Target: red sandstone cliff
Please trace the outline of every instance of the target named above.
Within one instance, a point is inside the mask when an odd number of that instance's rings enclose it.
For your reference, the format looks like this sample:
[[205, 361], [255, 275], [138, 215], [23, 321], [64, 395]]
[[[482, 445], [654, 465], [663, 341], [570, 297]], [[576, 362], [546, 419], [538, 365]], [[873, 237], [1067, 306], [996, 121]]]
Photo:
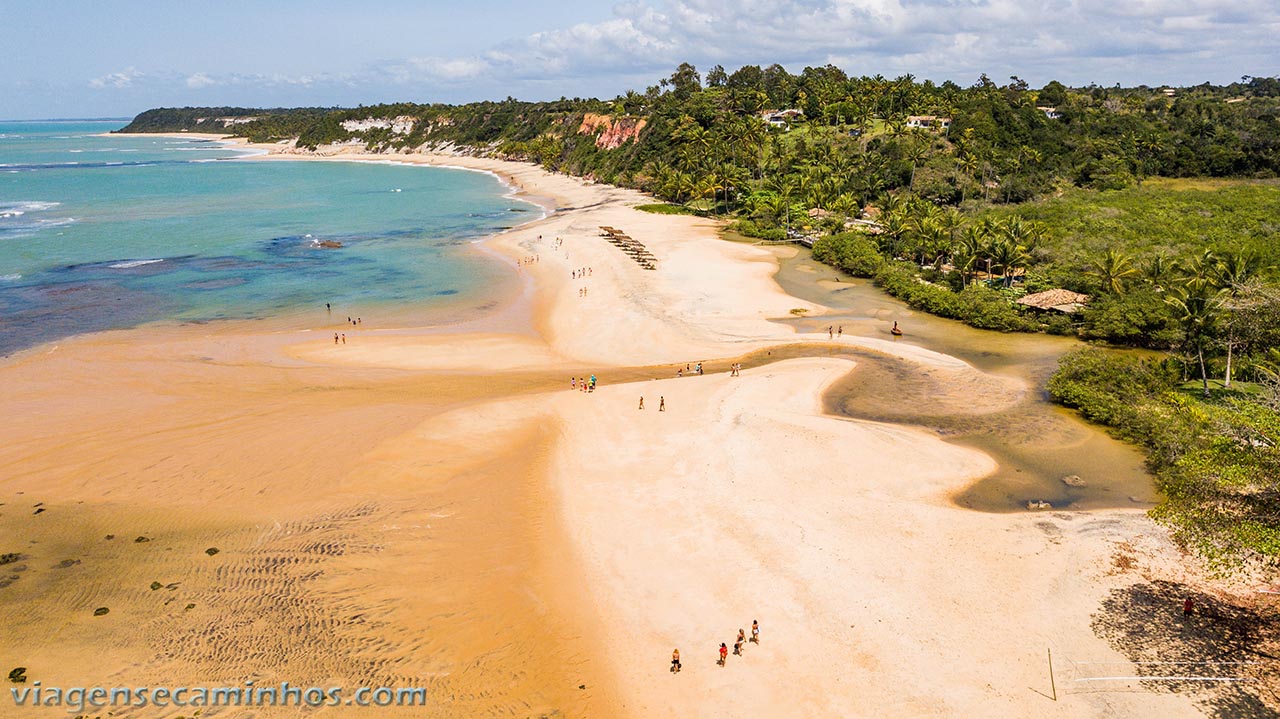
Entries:
[[585, 134], [598, 133], [595, 143], [598, 148], [607, 150], [616, 149], [628, 141], [637, 139], [647, 123], [645, 119], [626, 117], [615, 119], [607, 115], [592, 113], [586, 113], [578, 130], [578, 134]]

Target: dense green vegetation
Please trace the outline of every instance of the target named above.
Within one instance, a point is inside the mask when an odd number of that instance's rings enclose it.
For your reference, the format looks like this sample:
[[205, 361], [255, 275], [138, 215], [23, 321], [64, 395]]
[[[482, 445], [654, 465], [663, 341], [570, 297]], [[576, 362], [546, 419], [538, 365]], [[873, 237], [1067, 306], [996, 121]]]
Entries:
[[1218, 568], [1227, 570], [1254, 563], [1280, 567], [1280, 490], [1275, 479], [1280, 475], [1280, 414], [1276, 414], [1274, 383], [1261, 399], [1247, 392], [1219, 390], [1206, 400], [1183, 389], [1179, 370], [1166, 361], [1143, 360], [1095, 349], [1085, 349], [1065, 356], [1049, 384], [1050, 393], [1060, 402], [1079, 409], [1089, 419], [1113, 427], [1118, 434], [1148, 448], [1148, 462], [1166, 499], [1151, 514], [1171, 528], [1176, 539], [1196, 550]]
[[[1070, 88], [1054, 81], [1037, 90], [1015, 77], [1002, 86], [983, 76], [970, 87], [902, 78], [850, 77], [834, 66], [810, 67], [795, 75], [780, 67], [712, 68], [704, 78], [687, 63], [655, 86], [609, 100], [505, 101], [452, 106], [403, 103], [346, 109], [254, 110], [239, 108], [156, 109], [141, 114], [125, 131], [226, 131], [260, 142], [293, 142], [302, 149], [351, 142], [377, 153], [444, 148], [539, 163], [549, 169], [646, 190], [664, 202], [643, 208], [655, 212], [692, 212], [726, 218], [741, 235], [769, 240], [807, 237], [818, 259], [873, 281], [914, 307], [990, 330], [1053, 332], [1162, 352], [1164, 360], [1145, 364], [1104, 354], [1086, 353], [1068, 356], [1050, 386], [1054, 397], [1146, 447], [1168, 500], [1154, 513], [1182, 540], [1223, 564], [1280, 559], [1276, 448], [1280, 379], [1280, 88], [1280, 79], [1248, 77], [1226, 86]], [[1089, 295], [1084, 311], [1071, 315], [1021, 306], [1017, 298], [1051, 288]]]
[[651, 204], [636, 205], [635, 209], [646, 212], [657, 214], [680, 215], [693, 215], [698, 213], [687, 206], [667, 203], [657, 203]]

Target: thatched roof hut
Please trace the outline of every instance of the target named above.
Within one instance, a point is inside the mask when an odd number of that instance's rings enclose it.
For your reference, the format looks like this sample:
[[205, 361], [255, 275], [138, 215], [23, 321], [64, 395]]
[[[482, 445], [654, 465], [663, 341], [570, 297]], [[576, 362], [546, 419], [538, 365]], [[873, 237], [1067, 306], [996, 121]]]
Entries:
[[1089, 296], [1064, 289], [1054, 289], [1027, 295], [1017, 300], [1018, 303], [1035, 309], [1047, 311], [1055, 311], [1072, 314], [1083, 308], [1089, 301]]

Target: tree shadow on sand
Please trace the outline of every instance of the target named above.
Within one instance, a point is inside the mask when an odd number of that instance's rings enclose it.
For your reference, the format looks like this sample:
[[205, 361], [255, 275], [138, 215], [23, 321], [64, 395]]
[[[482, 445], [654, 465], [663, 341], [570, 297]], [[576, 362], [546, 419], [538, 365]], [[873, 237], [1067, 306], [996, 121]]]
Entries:
[[[1173, 582], [1155, 581], [1113, 590], [1093, 618], [1091, 626], [1095, 634], [1133, 662], [1162, 662], [1133, 673], [1157, 676], [1245, 677], [1247, 681], [1142, 680], [1140, 685], [1152, 692], [1192, 694], [1205, 715], [1227, 719], [1272, 719], [1280, 715], [1280, 610], [1263, 605], [1241, 606]], [[1192, 615], [1183, 616], [1183, 602], [1189, 597], [1195, 603]], [[1195, 664], [1199, 662], [1257, 662], [1252, 664]]]

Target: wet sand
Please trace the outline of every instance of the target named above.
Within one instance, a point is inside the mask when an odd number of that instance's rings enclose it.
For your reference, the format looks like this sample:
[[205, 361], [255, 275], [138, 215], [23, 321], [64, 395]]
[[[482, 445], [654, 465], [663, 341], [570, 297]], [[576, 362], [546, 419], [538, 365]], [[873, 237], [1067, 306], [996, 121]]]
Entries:
[[[919, 312], [876, 289], [870, 280], [852, 277], [812, 260], [807, 250], [782, 249], [778, 281], [788, 291], [833, 309], [821, 318], [782, 320], [800, 330], [821, 331], [833, 323], [855, 336], [884, 338], [961, 358], [986, 374], [1018, 379], [1026, 389], [1012, 404], [993, 392], [968, 391], [902, 363], [886, 362], [883, 357], [867, 357], [856, 370], [833, 385], [826, 398], [829, 411], [852, 417], [931, 428], [954, 443], [984, 451], [998, 461], [999, 469], [956, 495], [955, 501], [965, 507], [987, 511], [1024, 511], [1029, 502], [1047, 502], [1057, 509], [1150, 508], [1159, 499], [1141, 452], [1049, 401], [1042, 389], [1063, 354], [1086, 345], [1072, 338], [987, 332]], [[887, 333], [895, 320], [908, 332], [897, 339]], [[1068, 485], [1063, 478], [1078, 477], [1082, 485]]]
[[[952, 500], [997, 469], [991, 455], [945, 441], [932, 429], [831, 416], [823, 404], [842, 380], [874, 363], [953, 388], [945, 406], [968, 418], [1018, 407], [1029, 391], [1026, 381], [929, 348], [853, 334], [834, 344], [805, 322], [779, 323], [797, 308], [818, 316], [823, 306], [782, 292], [773, 251], [721, 241], [714, 222], [636, 212], [640, 194], [498, 161], [425, 156], [399, 159], [491, 170], [560, 207], [550, 218], [493, 237], [486, 246], [510, 261], [535, 254], [541, 259], [519, 269], [522, 292], [504, 321], [447, 328], [378, 323], [335, 347], [332, 322], [301, 330], [235, 322], [201, 326], [159, 326], [79, 337], [0, 360], [0, 413], [21, 418], [0, 448], [0, 553], [21, 552], [0, 602], [21, 628], [0, 636], [0, 652], [46, 685], [264, 683], [425, 686], [431, 703], [397, 716], [739, 716], [854, 716], [1197, 715], [1191, 703], [1175, 695], [1067, 693], [1060, 703], [1044, 698], [1039, 658], [1047, 645], [1078, 659], [1123, 659], [1088, 627], [1101, 599], [1132, 580], [1111, 567], [1121, 544], [1155, 563], [1176, 561], [1177, 551], [1139, 509], [998, 514], [965, 510]], [[623, 228], [657, 255], [657, 271], [646, 271], [597, 235], [600, 224]], [[762, 644], [716, 668], [713, 649], [756, 617], [765, 629]], [[569, 379], [595, 373], [603, 382], [596, 393], [569, 392]], [[687, 670], [674, 677], [665, 670], [673, 647], [683, 652]], [[675, 369], [700, 360], [711, 374], [675, 378]], [[746, 364], [742, 378], [724, 372], [738, 358]], [[966, 406], [974, 392], [986, 398], [980, 412]]]

